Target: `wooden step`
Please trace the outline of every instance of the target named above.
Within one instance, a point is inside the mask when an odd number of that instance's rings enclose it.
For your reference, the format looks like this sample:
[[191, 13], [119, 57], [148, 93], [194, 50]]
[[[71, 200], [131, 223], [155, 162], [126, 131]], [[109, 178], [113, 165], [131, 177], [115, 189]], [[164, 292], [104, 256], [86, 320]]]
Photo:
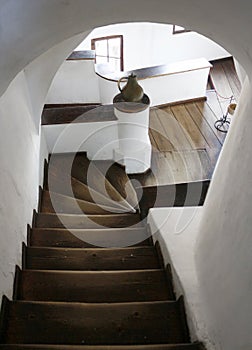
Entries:
[[50, 248], [28, 247], [24, 248], [24, 264], [23, 268], [42, 270], [90, 270], [94, 271], [99, 270], [128, 270], [151, 269], [156, 269], [161, 268], [157, 255], [155, 247], [144, 247], [118, 248], [90, 248], [86, 249], [70, 248]]
[[82, 200], [77, 199], [50, 191], [51, 192], [43, 190], [40, 211], [44, 213], [56, 213], [79, 214], [110, 214], [115, 212], [114, 208], [106, 206], [100, 206], [94, 203]]
[[113, 186], [122, 196], [125, 199], [135, 208], [138, 208], [138, 199], [134, 188], [132, 184], [131, 185], [131, 181], [126, 173], [124, 168], [120, 165], [116, 163], [112, 160], [101, 160], [97, 161], [93, 161], [94, 164]]
[[142, 217], [147, 217], [149, 209], [154, 208], [161, 207], [174, 207], [195, 206], [199, 206], [203, 205], [210, 185], [210, 180], [204, 180], [202, 181], [198, 181], [192, 182], [158, 186], [153, 186], [139, 187], [135, 189], [139, 197], [139, 204], [141, 211]]
[[58, 303], [50, 302], [43, 302], [5, 301], [5, 311], [8, 316], [8, 321], [5, 325], [5, 329], [0, 340], [0, 343], [42, 344], [91, 345], [138, 345], [164, 343], [189, 343], [188, 331], [185, 326], [185, 317], [181, 309], [181, 301], [180, 301], [119, 303], [111, 304]]
[[163, 344], [141, 345], [128, 345], [110, 346], [103, 345], [89, 346], [61, 345], [39, 345], [33, 344], [29, 345], [21, 344], [17, 344], [13, 345], [7, 344], [0, 345], [0, 350], [32, 350], [30, 349], [39, 350], [49, 350], [47, 349], [54, 350], [205, 350], [201, 343], [185, 343], [183, 344]]
[[46, 247], [71, 248], [109, 247], [120, 247], [144, 245], [150, 245], [151, 241], [145, 228], [125, 228], [97, 229], [87, 230], [73, 229], [70, 231], [63, 229], [48, 229], [34, 228], [30, 231], [28, 240], [30, 246]]
[[47, 179], [48, 175], [47, 172], [45, 175], [46, 179], [44, 189], [48, 190], [68, 196], [83, 200], [101, 205], [112, 207], [120, 212], [124, 212], [129, 208], [122, 205], [118, 202], [114, 201], [108, 197], [101, 194], [75, 178], [64, 172], [60, 172], [56, 169], [55, 171], [52, 166], [50, 166], [49, 173], [49, 180]]
[[174, 300], [174, 295], [172, 290], [170, 281], [167, 281], [166, 270], [115, 271], [90, 272], [62, 271], [53, 271], [21, 270], [17, 267], [16, 274], [16, 292], [14, 296], [15, 300], [75, 302], [98, 303], [124, 302]]
[[134, 228], [143, 226], [140, 220], [140, 214], [124, 214], [92, 215], [85, 215], [63, 214], [50, 214], [38, 213], [35, 217], [35, 227], [42, 228], [50, 228], [91, 229], [101, 229], [105, 227], [119, 228], [122, 227], [129, 227], [134, 226]]
[[130, 210], [134, 212], [134, 209], [120, 194], [109, 182], [95, 166], [92, 161], [91, 163], [85, 155], [86, 154], [78, 153], [74, 155], [66, 153], [67, 154], [54, 154], [51, 156], [48, 171], [48, 180], [50, 186], [50, 175], [52, 171], [55, 176], [62, 176], [63, 173], [69, 177], [71, 176], [77, 179], [103, 195], [119, 203], [130, 211]]

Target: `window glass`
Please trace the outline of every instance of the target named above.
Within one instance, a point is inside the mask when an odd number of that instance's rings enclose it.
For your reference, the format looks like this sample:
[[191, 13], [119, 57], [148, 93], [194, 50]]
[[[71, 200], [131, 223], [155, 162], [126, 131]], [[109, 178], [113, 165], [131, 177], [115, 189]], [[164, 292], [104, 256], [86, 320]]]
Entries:
[[123, 71], [123, 36], [121, 35], [114, 35], [116, 36], [112, 36], [97, 38], [95, 38], [91, 40], [91, 46], [92, 50], [95, 50], [95, 57], [96, 55], [95, 61], [97, 64], [102, 63], [109, 63], [110, 65], [110, 69], [112, 68], [113, 71]]

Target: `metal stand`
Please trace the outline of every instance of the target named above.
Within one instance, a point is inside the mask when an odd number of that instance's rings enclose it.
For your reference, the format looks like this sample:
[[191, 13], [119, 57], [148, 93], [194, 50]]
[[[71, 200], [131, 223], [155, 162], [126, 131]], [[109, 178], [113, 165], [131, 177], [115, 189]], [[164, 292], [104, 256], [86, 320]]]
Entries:
[[[219, 131], [225, 133], [227, 133], [229, 125], [230, 125], [230, 121], [228, 117], [229, 111], [228, 107], [225, 115], [223, 114], [222, 118], [221, 118], [214, 123], [215, 128]], [[230, 101], [230, 105], [233, 100], [234, 98], [234, 96], [231, 96]]]

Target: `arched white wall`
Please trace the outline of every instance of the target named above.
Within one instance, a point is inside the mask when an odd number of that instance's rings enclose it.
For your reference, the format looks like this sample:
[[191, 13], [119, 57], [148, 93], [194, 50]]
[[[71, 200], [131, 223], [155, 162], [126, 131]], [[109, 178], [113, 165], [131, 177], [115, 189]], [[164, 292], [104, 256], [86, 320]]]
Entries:
[[[1, 27], [0, 46], [1, 50], [0, 71], [1, 80], [0, 95], [6, 91], [0, 102], [0, 112], [1, 133], [5, 141], [1, 140], [1, 171], [7, 171], [8, 176], [1, 177], [1, 193], [4, 193], [4, 209], [1, 209], [1, 217], [9, 218], [11, 214], [15, 220], [11, 226], [6, 218], [1, 229], [2, 241], [7, 243], [0, 248], [6, 249], [2, 259], [7, 259], [0, 269], [5, 290], [9, 292], [11, 269], [8, 264], [15, 264], [19, 241], [24, 236], [22, 226], [26, 223], [15, 216], [22, 215], [23, 219], [29, 221], [28, 209], [20, 214], [18, 210], [11, 211], [14, 207], [22, 210], [24, 202], [31, 208], [35, 202], [35, 182], [28, 183], [27, 173], [38, 160], [38, 149], [39, 141], [34, 126], [30, 121], [33, 113], [30, 109], [29, 92], [22, 72], [6, 92], [7, 87], [17, 74], [23, 70], [28, 64], [58, 43], [72, 36], [98, 26], [114, 23], [136, 21], [147, 21], [163, 23], [177, 23], [192, 29], [218, 42], [236, 57], [243, 66], [251, 80], [252, 56], [252, 3], [245, 0], [238, 1], [228, 0], [207, 2], [200, 0], [178, 0], [174, 2], [163, 0], [136, 0], [132, 2], [117, 0], [45, 0], [41, 1], [19, 0], [0, 0], [0, 19]], [[251, 247], [251, 174], [252, 170], [251, 133], [251, 99], [252, 91], [248, 82], [238, 111], [216, 171], [207, 201], [201, 226], [196, 259], [198, 270], [201, 294], [205, 301], [205, 312], [209, 335], [216, 344], [216, 350], [246, 350], [252, 347], [251, 324], [252, 317], [251, 302], [251, 286], [252, 266], [250, 257]], [[42, 92], [38, 88], [36, 102], [32, 109], [39, 111], [46, 89]], [[57, 64], [66, 57], [61, 51], [58, 56]], [[21, 162], [25, 160], [26, 167], [21, 168]], [[33, 194], [32, 199], [27, 195], [30, 190]], [[48, 59], [48, 70], [53, 62]], [[22, 109], [15, 107], [17, 100]], [[12, 117], [6, 118], [9, 111]], [[13, 238], [7, 241], [8, 234]], [[8, 137], [12, 144], [8, 144]], [[39, 87], [41, 82], [36, 81]]]
[[16, 264], [21, 265], [21, 243], [26, 240], [26, 225], [31, 222], [33, 209], [37, 208], [38, 198], [38, 186], [42, 183], [44, 159], [48, 156], [47, 146], [40, 128], [40, 117], [44, 102], [52, 79], [62, 61], [62, 57], [66, 57], [83, 38], [83, 34], [63, 42], [45, 53], [30, 64], [17, 75], [0, 99], [0, 128], [1, 132], [0, 143], [0, 191], [1, 195], [0, 218], [0, 295], [5, 294], [11, 297], [12, 293], [13, 279]]
[[0, 74], [1, 78], [0, 96], [15, 76], [19, 72], [29, 63], [53, 46], [74, 35], [102, 25], [124, 22], [137, 22], [141, 21], [159, 23], [177, 23], [192, 29], [214, 40], [230, 52], [248, 69], [251, 63], [251, 4], [245, 0], [239, 2], [232, 0], [219, 1], [213, 0], [209, 3], [198, 0], [189, 1], [183, 0], [172, 2], [165, 0], [136, 0], [133, 5], [121, 0], [96, 0], [74, 0], [45, 0], [41, 1], [19, 0], [0, 0], [0, 19], [2, 34], [0, 39], [1, 49]]
[[123, 35], [124, 59], [124, 69], [125, 71], [165, 64], [173, 63], [180, 61], [196, 59], [203, 57], [209, 61], [230, 56], [227, 51], [211, 40], [199, 34], [192, 31], [175, 35], [172, 33], [173, 29], [173, 25], [169, 24], [151, 23], [121, 23], [94, 29], [75, 50], [91, 50], [91, 40], [94, 38], [115, 35]]

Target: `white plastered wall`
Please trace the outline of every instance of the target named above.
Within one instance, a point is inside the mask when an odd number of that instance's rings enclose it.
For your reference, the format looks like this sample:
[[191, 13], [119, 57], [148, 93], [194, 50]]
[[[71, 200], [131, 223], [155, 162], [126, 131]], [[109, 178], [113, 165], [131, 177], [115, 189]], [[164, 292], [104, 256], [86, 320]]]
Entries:
[[247, 80], [240, 100], [238, 109], [219, 161], [205, 205], [201, 222], [199, 229], [197, 243], [195, 247], [196, 261], [196, 266], [200, 282], [199, 297], [203, 302], [204, 312], [207, 316], [208, 331], [215, 345], [215, 350], [243, 350], [252, 348], [251, 324], [252, 320], [252, 220], [251, 212], [252, 194], [252, 163], [251, 140], [252, 121], [251, 116], [252, 101], [251, 97], [252, 93], [251, 83]]
[[56, 74], [49, 89], [46, 101], [47, 104], [84, 103], [100, 103], [99, 80], [94, 68], [94, 60], [65, 60]]
[[0, 296], [4, 293], [10, 297], [12, 293], [13, 276], [15, 269], [15, 264], [21, 264], [21, 242], [26, 240], [26, 225], [31, 222], [32, 214], [32, 209], [36, 208], [39, 179], [38, 169], [40, 160], [40, 137], [34, 124], [29, 93], [25, 76], [22, 71], [11, 84], [0, 100], [0, 128], [1, 132], [0, 145], [0, 157], [1, 161], [0, 176], [0, 189], [1, 197], [0, 220]]
[[0, 99], [0, 158], [1, 162], [0, 171], [0, 191], [1, 195], [0, 218], [0, 297], [5, 293], [8, 297], [12, 296], [13, 279], [16, 264], [21, 265], [21, 244], [26, 241], [27, 229], [27, 224], [31, 224], [33, 209], [37, 209], [39, 185], [42, 185], [44, 160], [48, 157], [48, 148], [40, 126], [40, 117], [46, 95], [52, 79], [59, 65], [62, 61], [61, 55], [67, 56], [76, 45], [83, 38], [83, 34], [65, 42], [50, 50], [30, 64], [17, 75]]

